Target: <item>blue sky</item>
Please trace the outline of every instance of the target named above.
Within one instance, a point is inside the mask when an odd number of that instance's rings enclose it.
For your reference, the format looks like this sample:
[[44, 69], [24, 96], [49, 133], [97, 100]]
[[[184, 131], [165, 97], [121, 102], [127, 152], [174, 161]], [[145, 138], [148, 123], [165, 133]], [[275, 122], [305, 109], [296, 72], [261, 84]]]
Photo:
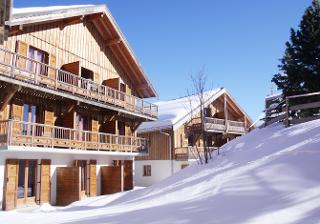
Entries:
[[93, 1], [87, 0], [50, 1], [36, 0], [14, 0], [15, 7], [43, 6], [49, 5], [100, 4], [107, 4], [114, 17], [125, 35], [143, 67], [159, 94], [160, 100], [171, 99], [186, 95], [187, 89], [191, 87], [190, 75], [198, 72], [204, 67], [208, 80], [207, 87], [226, 87], [253, 119], [256, 119], [263, 109], [264, 105], [264, 98], [270, 91], [272, 85], [270, 81], [272, 77], [278, 70], [279, 58], [283, 55], [285, 44], [289, 37], [291, 27], [296, 28], [306, 8], [312, 0], [240, 0], [160, 0], [156, 1], [146, 0], [97, 0]]

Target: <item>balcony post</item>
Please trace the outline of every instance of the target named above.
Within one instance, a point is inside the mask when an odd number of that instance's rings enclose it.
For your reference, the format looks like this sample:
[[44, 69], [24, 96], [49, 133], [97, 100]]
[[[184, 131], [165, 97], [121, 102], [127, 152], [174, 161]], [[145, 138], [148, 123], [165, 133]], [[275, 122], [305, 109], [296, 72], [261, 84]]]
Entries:
[[[87, 134], [88, 133], [84, 132], [84, 136], [86, 137], [84, 139], [85, 143], [84, 148], [86, 151], [87, 147]], [[80, 140], [81, 140], [81, 139], [80, 138]]]
[[58, 77], [59, 71], [58, 70], [54, 68], [55, 72], [55, 89], [57, 89], [58, 83]]
[[228, 125], [229, 127], [228, 118], [227, 105], [227, 101], [226, 94], [224, 94], [224, 109], [225, 123], [225, 131], [228, 132]]
[[98, 151], [100, 151], [100, 133], [97, 132], [96, 135], [97, 133], [97, 143]]
[[13, 124], [12, 126], [13, 121], [12, 120], [8, 120], [7, 127], [7, 145], [11, 145], [12, 136]]
[[36, 129], [35, 126], [36, 126], [35, 122], [32, 126], [32, 131], [31, 136], [32, 142], [31, 140], [32, 143], [32, 147], [34, 143], [34, 138]]
[[145, 101], [141, 100], [142, 101], [141, 106], [142, 104], [142, 113], [144, 113], [144, 102]]
[[244, 128], [246, 134], [247, 132], [247, 121], [245, 115], [244, 117]]
[[37, 80], [38, 78], [37, 75], [38, 77], [37, 73], [38, 67], [38, 63], [36, 62], [35, 64], [34, 77], [35, 84], [37, 84]]

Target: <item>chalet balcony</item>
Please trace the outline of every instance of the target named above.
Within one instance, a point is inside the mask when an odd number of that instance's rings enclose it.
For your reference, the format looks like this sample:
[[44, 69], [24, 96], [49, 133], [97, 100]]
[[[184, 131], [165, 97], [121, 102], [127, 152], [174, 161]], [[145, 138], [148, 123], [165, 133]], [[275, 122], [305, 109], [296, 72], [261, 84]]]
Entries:
[[11, 120], [6, 120], [4, 121], [0, 121], [0, 146], [22, 146], [39, 147], [56, 148], [59, 150], [59, 148], [81, 150], [113, 152], [117, 152], [138, 153], [142, 154], [147, 153], [147, 149], [148, 143], [146, 139], [137, 137], [123, 136], [98, 132], [84, 131], [74, 129], [48, 125]]
[[62, 95], [64, 97], [68, 97], [72, 96], [78, 99], [83, 99], [88, 100], [93, 103], [99, 103], [105, 105], [109, 105], [116, 110], [120, 108], [121, 110], [126, 112], [145, 116], [154, 120], [158, 115], [158, 107], [139, 98], [104, 85], [99, 84], [89, 79], [84, 78], [69, 72], [48, 65], [23, 56], [0, 47], [0, 71], [3, 76], [11, 77], [10, 81], [13, 80], [19, 81], [19, 83], [12, 83], [17, 85], [32, 84], [33, 89], [38, 90], [43, 88], [46, 90], [54, 91], [54, 94]]
[[[175, 159], [179, 161], [195, 160], [199, 159], [199, 154], [200, 154], [201, 157], [204, 158], [204, 148], [202, 147], [198, 147], [199, 153], [198, 155], [198, 153], [195, 147], [187, 146], [189, 147], [185, 147], [177, 148], [175, 150]], [[208, 149], [212, 152], [218, 149], [218, 147], [208, 147]]]
[[[204, 128], [205, 131], [210, 132], [226, 133], [237, 134], [241, 135], [246, 133], [245, 123], [243, 122], [228, 120], [215, 118], [207, 117], [203, 120], [205, 121]], [[192, 127], [194, 131], [201, 130], [201, 119], [199, 118], [194, 118], [191, 122], [191, 124], [187, 127], [188, 129], [189, 131]]]

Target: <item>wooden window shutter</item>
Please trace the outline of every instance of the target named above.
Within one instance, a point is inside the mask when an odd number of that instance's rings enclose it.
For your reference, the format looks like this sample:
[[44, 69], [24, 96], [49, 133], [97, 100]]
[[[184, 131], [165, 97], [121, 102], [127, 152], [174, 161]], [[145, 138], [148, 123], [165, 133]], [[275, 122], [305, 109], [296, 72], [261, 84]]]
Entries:
[[[22, 121], [23, 119], [23, 105], [13, 104], [12, 105], [12, 111], [11, 118], [14, 120]], [[17, 123], [14, 123], [13, 128], [13, 132], [16, 134], [21, 134], [23, 128], [21, 124]]]
[[[52, 111], [45, 110], [45, 117], [44, 121], [45, 125], [48, 125], [53, 126], [54, 124], [54, 112]], [[52, 128], [48, 127], [45, 127], [45, 135], [49, 137], [51, 137], [52, 131], [53, 131]]]
[[89, 195], [90, 197], [95, 196], [96, 196], [96, 189], [97, 185], [96, 187], [97, 182], [96, 175], [96, 167], [97, 161], [95, 160], [90, 160], [89, 165], [89, 176], [88, 174], [89, 180]]
[[4, 193], [3, 198], [4, 196], [3, 205], [3, 209], [6, 210], [10, 210], [15, 208], [16, 206], [17, 191], [18, 181], [18, 160], [14, 159], [7, 159], [6, 162], [4, 185]]
[[[97, 118], [92, 118], [92, 132], [98, 132], [99, 130], [99, 123]], [[97, 142], [98, 140], [98, 135], [99, 134], [96, 133], [92, 134], [92, 140], [93, 142]]]
[[52, 54], [50, 54], [49, 57], [49, 65], [50, 67], [48, 72], [48, 76], [53, 79], [55, 79], [56, 74], [56, 70], [51, 68], [51, 67], [56, 68], [56, 56]]
[[23, 57], [27, 57], [28, 55], [28, 44], [24, 42], [20, 41], [17, 41], [17, 47], [16, 51], [19, 55], [24, 56], [22, 57], [18, 57], [17, 60], [17, 67], [22, 69], [26, 69], [26, 64], [27, 60], [24, 58]]
[[40, 180], [40, 191], [39, 193], [40, 197], [39, 199], [41, 204], [46, 203], [50, 203], [51, 195], [51, 176], [50, 172], [51, 166], [51, 160], [47, 159], [42, 159], [41, 161]]

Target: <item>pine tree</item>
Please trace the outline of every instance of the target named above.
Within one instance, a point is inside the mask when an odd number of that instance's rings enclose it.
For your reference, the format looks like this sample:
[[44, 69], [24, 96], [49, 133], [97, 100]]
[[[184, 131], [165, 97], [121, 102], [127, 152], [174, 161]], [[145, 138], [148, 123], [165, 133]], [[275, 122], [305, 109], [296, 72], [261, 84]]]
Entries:
[[272, 81], [277, 85], [278, 89], [282, 90], [284, 95], [287, 96], [304, 93], [320, 91], [320, 5], [318, 0], [313, 0], [312, 5], [307, 8], [300, 23], [298, 30], [291, 29], [290, 41], [286, 42], [286, 50], [279, 66], [280, 73], [274, 75]]

